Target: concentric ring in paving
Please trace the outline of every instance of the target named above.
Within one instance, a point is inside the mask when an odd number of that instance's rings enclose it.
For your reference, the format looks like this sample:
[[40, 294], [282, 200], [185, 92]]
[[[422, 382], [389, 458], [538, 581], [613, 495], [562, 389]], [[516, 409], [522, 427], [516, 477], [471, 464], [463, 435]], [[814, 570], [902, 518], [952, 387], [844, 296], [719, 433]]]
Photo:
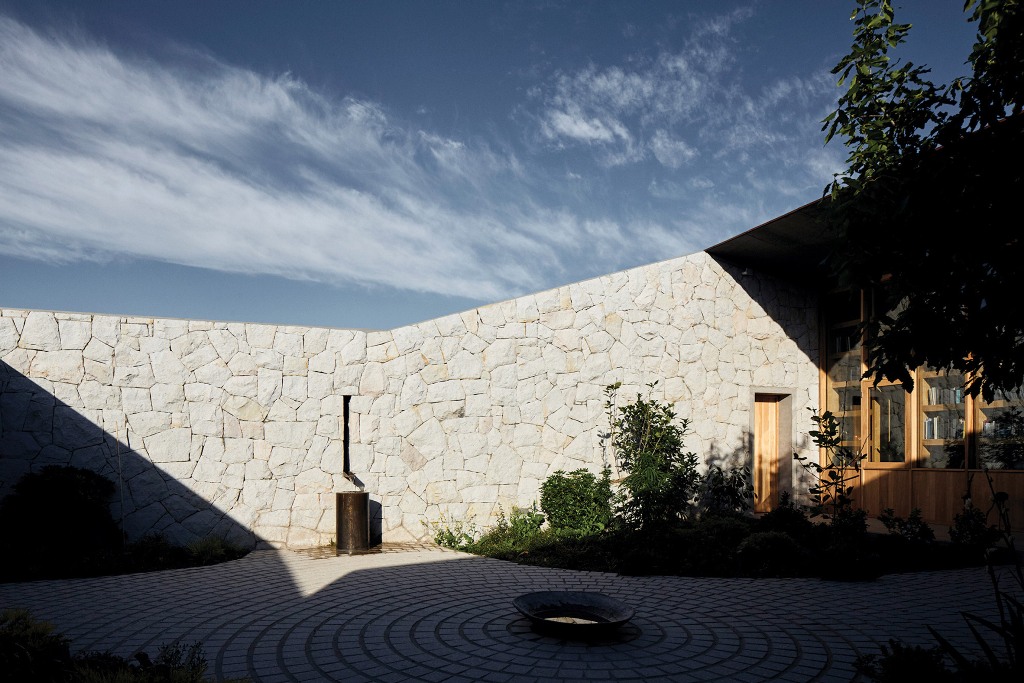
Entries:
[[[109, 650], [128, 657], [141, 648], [154, 653], [161, 643], [201, 641], [215, 677], [247, 677], [254, 681], [545, 681], [549, 680], [786, 681], [847, 681], [855, 679], [854, 661], [858, 653], [873, 653], [892, 637], [913, 644], [933, 644], [926, 624], [964, 646], [972, 643], [959, 611], [968, 609], [992, 616], [991, 586], [983, 569], [890, 576], [871, 583], [836, 583], [807, 579], [722, 579], [674, 577], [632, 577], [529, 567], [425, 547], [375, 554], [337, 557], [327, 554], [257, 551], [239, 561], [211, 567], [106, 578], [0, 585], [0, 606], [25, 608], [56, 625], [80, 649]], [[587, 641], [564, 640], [536, 631], [511, 603], [517, 595], [539, 590], [600, 591], [635, 608], [637, 614], [616, 633]]]

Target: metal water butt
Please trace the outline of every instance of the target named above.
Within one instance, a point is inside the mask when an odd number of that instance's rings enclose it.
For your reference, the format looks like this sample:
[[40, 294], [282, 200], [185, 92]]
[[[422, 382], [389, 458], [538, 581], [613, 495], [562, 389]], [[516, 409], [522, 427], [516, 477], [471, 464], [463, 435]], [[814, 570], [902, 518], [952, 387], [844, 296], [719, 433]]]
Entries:
[[369, 493], [360, 491], [336, 493], [337, 529], [337, 536], [336, 555], [351, 554], [355, 552], [365, 551], [369, 549]]

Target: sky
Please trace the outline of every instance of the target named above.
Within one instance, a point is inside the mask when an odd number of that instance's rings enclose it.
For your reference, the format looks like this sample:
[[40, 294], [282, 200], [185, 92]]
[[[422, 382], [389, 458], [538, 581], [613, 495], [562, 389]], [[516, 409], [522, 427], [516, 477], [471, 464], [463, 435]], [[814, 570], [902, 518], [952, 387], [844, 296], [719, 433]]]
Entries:
[[[853, 2], [834, 0], [521, 1], [201, 2], [0, 0], [0, 307], [371, 329], [388, 329], [702, 250], [820, 197], [847, 157], [840, 139], [825, 146], [821, 123], [842, 92], [830, 70], [850, 48]], [[975, 32], [962, 13], [962, 0], [896, 0], [896, 19], [914, 24], [903, 57], [930, 66], [938, 83], [962, 74]]]

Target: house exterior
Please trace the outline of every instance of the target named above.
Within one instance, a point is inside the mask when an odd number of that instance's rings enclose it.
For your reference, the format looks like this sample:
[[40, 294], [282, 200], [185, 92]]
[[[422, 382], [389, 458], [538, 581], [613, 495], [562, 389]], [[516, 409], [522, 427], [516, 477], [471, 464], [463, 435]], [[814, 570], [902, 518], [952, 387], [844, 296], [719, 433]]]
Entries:
[[[827, 288], [815, 265], [829, 244], [808, 206], [701, 252], [391, 330], [371, 331], [4, 309], [0, 313], [0, 497], [25, 473], [52, 463], [96, 469], [119, 485], [115, 514], [132, 538], [156, 531], [182, 543], [213, 532], [237, 540], [292, 547], [324, 546], [335, 536], [335, 493], [360, 489], [369, 491], [375, 526], [385, 541], [420, 540], [431, 536], [431, 523], [461, 519], [485, 528], [500, 512], [537, 501], [541, 482], [556, 470], [616, 468], [606, 447], [608, 384], [622, 382], [613, 401], [632, 401], [638, 393], [669, 402], [691, 424], [686, 446], [707, 463], [751, 466], [760, 510], [770, 509], [784, 491], [799, 499], [810, 482], [791, 455], [819, 456], [808, 437], [811, 409], [828, 408], [842, 417], [852, 437], [872, 446], [859, 501], [874, 515], [884, 507], [921, 507], [932, 522], [949, 523], [971, 466], [993, 462], [985, 425], [1018, 404], [978, 405], [927, 392], [940, 386], [927, 377], [913, 395], [868, 386], [852, 376], [859, 356], [848, 329], [856, 321], [824, 319], [818, 309]], [[937, 459], [950, 422], [957, 406], [962, 406], [965, 458]], [[994, 474], [1002, 487], [1022, 486], [1015, 460]]]

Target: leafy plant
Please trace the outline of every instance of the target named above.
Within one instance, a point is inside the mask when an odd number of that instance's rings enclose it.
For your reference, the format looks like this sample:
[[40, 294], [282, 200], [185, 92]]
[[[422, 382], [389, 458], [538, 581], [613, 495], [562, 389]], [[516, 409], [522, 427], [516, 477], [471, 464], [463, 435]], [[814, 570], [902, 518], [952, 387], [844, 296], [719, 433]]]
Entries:
[[[982, 470], [987, 480], [998, 519], [997, 540], [987, 548], [986, 563], [999, 616], [998, 623], [970, 612], [961, 613], [984, 659], [970, 658], [930, 625], [929, 630], [939, 645], [933, 649], [909, 648], [895, 641], [890, 641], [890, 649], [883, 648], [881, 657], [873, 656], [858, 661], [858, 668], [873, 680], [880, 683], [900, 680], [899, 675], [905, 672], [939, 681], [1024, 680], [1024, 603], [1014, 595], [1024, 593], [1024, 569], [1015, 547], [1010, 521], [1007, 493], [996, 491], [993, 479], [987, 470]], [[1000, 583], [1000, 575], [996, 570], [995, 558], [1008, 555], [1014, 561], [1008, 576], [1016, 584], [1014, 591], [1007, 591]], [[970, 482], [969, 478], [965, 510], [972, 521], [968, 523], [976, 529], [977, 518], [970, 503]], [[991, 635], [996, 638], [998, 646], [988, 642]]]
[[743, 513], [750, 509], [753, 491], [749, 467], [724, 469], [717, 465], [711, 464], [700, 480], [696, 506], [702, 516], [709, 515], [725, 515]]
[[778, 506], [768, 512], [761, 515], [758, 521], [758, 526], [761, 531], [773, 531], [785, 533], [800, 542], [805, 542], [811, 539], [814, 529], [814, 525], [807, 516], [803, 509], [794, 504], [789, 493], [784, 491], [780, 495], [780, 500]]
[[473, 520], [472, 515], [466, 522], [460, 519], [450, 520], [443, 513], [439, 519], [429, 523], [422, 522], [430, 531], [434, 542], [440, 546], [456, 550], [465, 550], [475, 542], [480, 532]]
[[202, 683], [208, 666], [201, 643], [195, 642], [187, 646], [175, 643], [161, 647], [153, 660], [144, 652], [136, 653], [134, 662], [109, 652], [84, 651], [71, 656], [70, 651], [71, 640], [61, 634], [55, 633], [51, 624], [35, 619], [28, 611], [7, 609], [0, 613], [0, 670], [6, 680], [51, 683], [70, 681], [77, 683]]
[[858, 481], [860, 476], [860, 464], [865, 456], [854, 452], [843, 444], [844, 436], [841, 432], [840, 423], [833, 413], [826, 411], [819, 415], [811, 408], [812, 421], [818, 428], [808, 431], [814, 444], [825, 451], [826, 461], [824, 465], [794, 453], [794, 457], [806, 471], [812, 474], [814, 481], [808, 490], [812, 501], [809, 510], [812, 517], [821, 516], [837, 530], [848, 530], [852, 532], [866, 529], [866, 517], [862, 510], [854, 510], [852, 494], [854, 489], [853, 482]]
[[[823, 123], [827, 141], [838, 135], [848, 149], [847, 168], [835, 177], [825, 204], [829, 226], [839, 233], [841, 247], [832, 254], [832, 275], [844, 282], [871, 289], [874, 302], [863, 329], [865, 358], [870, 375], [913, 387], [914, 369], [923, 365], [958, 370], [968, 378], [966, 393], [991, 400], [995, 391], [1024, 384], [1024, 360], [1019, 347], [1024, 330], [1017, 293], [1024, 289], [1024, 241], [1004, 217], [1016, 211], [1024, 178], [1019, 162], [1024, 150], [1024, 4], [1017, 0], [966, 0], [963, 5], [967, 21], [977, 26], [976, 41], [967, 60], [971, 73], [943, 85], [930, 82], [928, 67], [899, 59], [912, 26], [895, 21], [892, 0], [858, 0], [852, 3], [853, 45], [833, 70], [844, 89], [834, 110]], [[935, 240], [935, 234], [960, 232], [969, 224], [970, 239]]]
[[878, 518], [890, 533], [913, 543], [927, 543], [935, 540], [934, 532], [931, 528], [922, 518], [922, 511], [918, 508], [912, 509], [908, 517], [904, 518], [897, 516], [893, 508], [885, 508]]
[[[679, 419], [670, 405], [637, 394], [636, 401], [621, 407], [616, 407], [613, 396], [622, 383], [615, 383], [606, 388], [606, 406], [611, 426], [611, 442], [620, 467], [626, 474], [620, 484], [625, 493], [618, 504], [618, 511], [625, 523], [633, 529], [647, 529], [672, 523], [682, 519], [693, 500], [699, 480], [696, 454], [683, 451], [683, 442], [689, 427], [689, 419]], [[653, 391], [656, 382], [646, 385]]]
[[529, 508], [513, 507], [507, 519], [500, 505], [499, 514], [495, 525], [487, 531], [467, 549], [471, 552], [493, 556], [514, 556], [524, 551], [530, 542], [540, 533], [545, 517], [539, 512], [535, 504]]
[[954, 516], [953, 524], [949, 531], [950, 538], [953, 543], [981, 551], [993, 544], [999, 537], [999, 531], [988, 524], [986, 513], [974, 505], [969, 495], [965, 497], [963, 510]]
[[34, 619], [26, 610], [6, 609], [0, 613], [0, 670], [9, 681], [36, 681], [45, 682], [66, 680], [72, 667], [69, 639], [55, 632], [51, 624]]
[[573, 531], [583, 534], [597, 533], [608, 528], [612, 518], [612, 492], [610, 478], [610, 469], [606, 467], [599, 478], [585, 469], [579, 469], [569, 473], [560, 470], [555, 472], [541, 484], [540, 507], [552, 528]]

